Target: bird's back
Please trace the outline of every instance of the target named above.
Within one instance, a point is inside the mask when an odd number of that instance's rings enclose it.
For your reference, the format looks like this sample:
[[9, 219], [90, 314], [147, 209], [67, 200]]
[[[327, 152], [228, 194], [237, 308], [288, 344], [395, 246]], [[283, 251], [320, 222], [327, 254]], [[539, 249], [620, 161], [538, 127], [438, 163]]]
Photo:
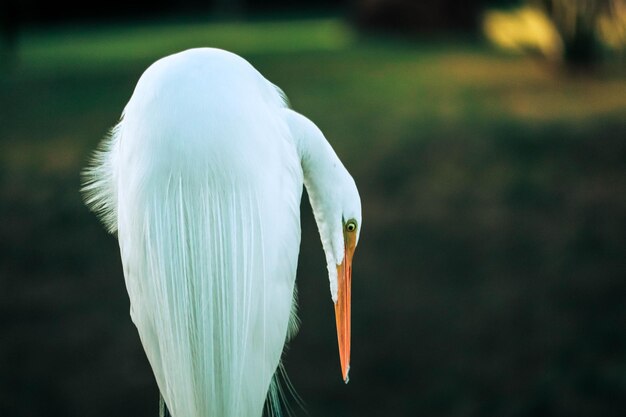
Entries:
[[241, 57], [215, 49], [194, 49], [155, 62], [140, 79], [120, 123], [90, 173], [95, 179], [91, 186], [92, 206], [102, 206], [113, 230], [117, 227], [126, 283], [131, 302], [131, 313], [164, 399], [174, 417], [260, 416], [270, 380], [279, 362], [289, 319], [300, 236], [299, 207], [302, 188], [302, 174], [297, 153], [281, 115], [284, 103], [279, 91]]

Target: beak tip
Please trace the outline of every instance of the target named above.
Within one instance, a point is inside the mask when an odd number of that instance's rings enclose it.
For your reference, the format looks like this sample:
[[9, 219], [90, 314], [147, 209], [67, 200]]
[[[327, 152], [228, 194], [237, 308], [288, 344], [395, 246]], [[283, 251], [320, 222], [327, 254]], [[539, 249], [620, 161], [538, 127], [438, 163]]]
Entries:
[[348, 365], [348, 367], [345, 374], [344, 381], [345, 384], [348, 384], [350, 379], [349, 376], [350, 367]]

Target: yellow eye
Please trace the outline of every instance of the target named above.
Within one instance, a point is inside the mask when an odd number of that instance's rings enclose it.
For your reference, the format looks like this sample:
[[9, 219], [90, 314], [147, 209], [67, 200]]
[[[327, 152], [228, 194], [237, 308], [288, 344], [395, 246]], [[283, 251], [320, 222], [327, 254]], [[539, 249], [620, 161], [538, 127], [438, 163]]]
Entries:
[[354, 220], [350, 220], [346, 223], [345, 227], [346, 231], [350, 232], [354, 232], [356, 230], [357, 226], [355, 221]]

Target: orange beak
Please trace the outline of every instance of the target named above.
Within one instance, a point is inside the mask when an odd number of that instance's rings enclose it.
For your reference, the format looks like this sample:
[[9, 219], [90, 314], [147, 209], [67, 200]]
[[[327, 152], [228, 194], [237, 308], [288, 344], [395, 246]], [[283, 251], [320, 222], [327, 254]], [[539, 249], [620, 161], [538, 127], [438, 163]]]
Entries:
[[334, 306], [335, 311], [339, 352], [343, 379], [346, 384], [349, 382], [350, 358], [351, 336], [351, 288], [352, 260], [356, 244], [354, 233], [344, 233], [345, 250], [343, 262], [337, 266], [338, 286], [337, 301]]

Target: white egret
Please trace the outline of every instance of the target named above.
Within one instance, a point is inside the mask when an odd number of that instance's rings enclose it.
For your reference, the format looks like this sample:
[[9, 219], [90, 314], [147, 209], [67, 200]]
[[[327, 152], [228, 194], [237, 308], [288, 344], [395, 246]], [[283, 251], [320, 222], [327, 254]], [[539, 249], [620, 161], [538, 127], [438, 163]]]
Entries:
[[288, 108], [283, 93], [241, 57], [219, 49], [204, 48], [189, 50], [160, 59], [148, 68], [140, 78], [117, 126], [101, 145], [84, 174], [83, 192], [87, 205], [100, 217], [110, 232], [117, 234], [133, 322], [136, 326], [162, 396], [173, 417], [261, 417], [266, 396], [277, 398], [275, 378], [284, 344], [296, 331], [294, 283], [300, 240], [300, 205], [303, 183], [306, 187], [326, 257], [332, 301], [334, 301], [342, 377], [347, 383], [350, 359], [351, 262], [361, 229], [361, 205], [356, 185], [319, 129], [305, 117]]

